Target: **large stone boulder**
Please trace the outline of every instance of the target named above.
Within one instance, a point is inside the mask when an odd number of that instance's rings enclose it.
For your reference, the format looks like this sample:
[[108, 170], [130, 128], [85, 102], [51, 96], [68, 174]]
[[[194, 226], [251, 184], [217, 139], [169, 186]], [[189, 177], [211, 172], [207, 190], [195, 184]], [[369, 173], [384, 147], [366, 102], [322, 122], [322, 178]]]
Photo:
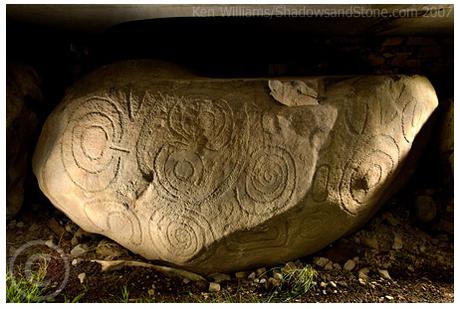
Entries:
[[12, 218], [18, 213], [22, 206], [24, 200], [25, 186], [25, 182], [28, 176], [32, 174], [31, 171], [30, 161], [33, 150], [33, 145], [38, 137], [37, 130], [39, 120], [35, 110], [39, 109], [42, 102], [42, 93], [40, 80], [37, 73], [31, 66], [19, 64], [8, 65], [6, 76], [7, 80], [6, 87], [6, 137], [7, 141], [6, 156], [6, 163], [7, 168], [6, 173], [6, 215], [8, 219]]
[[184, 72], [157, 74], [163, 67], [147, 61], [131, 61], [101, 68], [76, 84], [46, 121], [34, 158], [34, 170], [42, 190], [54, 204], [85, 230], [106, 235], [132, 251], [152, 260], [161, 260], [203, 273], [231, 271], [259, 265], [268, 265], [313, 253], [364, 223], [388, 197], [393, 180], [408, 177], [403, 167], [415, 137], [437, 105], [437, 97], [429, 81], [421, 76], [373, 76], [305, 78], [271, 80], [263, 79], [230, 80], [194, 77]]

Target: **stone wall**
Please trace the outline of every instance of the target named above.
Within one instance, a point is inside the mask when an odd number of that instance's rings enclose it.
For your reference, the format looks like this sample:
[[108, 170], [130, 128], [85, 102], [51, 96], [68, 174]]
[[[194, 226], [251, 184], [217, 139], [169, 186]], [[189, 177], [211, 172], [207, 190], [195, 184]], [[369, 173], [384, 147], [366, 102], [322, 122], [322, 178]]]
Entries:
[[453, 48], [453, 36], [410, 36], [350, 37], [314, 38], [309, 40], [309, 44], [318, 50], [317, 54], [323, 53], [330, 55], [332, 50], [336, 58], [319, 58], [314, 66], [303, 63], [283, 64], [272, 64], [269, 69], [269, 73], [275, 75], [298, 74], [330, 74], [334, 72], [338, 74], [417, 74], [428, 76], [435, 85], [439, 96], [447, 98], [453, 94], [453, 71], [454, 67]]

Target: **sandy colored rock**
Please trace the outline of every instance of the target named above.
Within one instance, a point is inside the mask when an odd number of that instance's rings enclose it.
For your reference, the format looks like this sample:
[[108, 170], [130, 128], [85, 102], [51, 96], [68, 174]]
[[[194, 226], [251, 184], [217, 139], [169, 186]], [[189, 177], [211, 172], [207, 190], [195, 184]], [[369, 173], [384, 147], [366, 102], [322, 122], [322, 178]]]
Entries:
[[38, 108], [42, 100], [42, 96], [39, 77], [32, 67], [25, 65], [16, 64], [7, 66], [6, 103], [6, 137], [7, 141], [6, 156], [6, 165], [7, 169], [6, 174], [6, 215], [8, 219], [14, 217], [21, 208], [24, 198], [24, 187], [27, 176], [31, 174], [30, 169], [30, 160], [33, 150], [31, 146], [35, 142], [38, 123], [38, 118], [34, 110]]
[[352, 271], [356, 266], [356, 265], [355, 261], [351, 260], [347, 260], [347, 262], [345, 263], [343, 268], [348, 271]]
[[209, 285], [209, 291], [212, 292], [217, 292], [221, 290], [220, 284], [215, 282], [210, 282]]
[[[291, 260], [314, 252], [363, 224], [387, 198], [393, 180], [409, 176], [404, 171], [405, 159], [417, 134], [437, 105], [436, 93], [428, 80], [419, 76], [384, 76], [285, 78], [273, 83], [266, 79], [231, 80], [202, 78], [180, 73], [176, 78], [159, 76], [150, 62], [131, 61], [101, 68], [76, 84], [46, 121], [35, 153], [33, 167], [41, 188], [50, 200], [84, 230], [106, 235], [132, 251], [152, 260], [163, 260], [202, 273], [227, 272]], [[303, 90], [294, 98], [289, 98], [296, 88]]]

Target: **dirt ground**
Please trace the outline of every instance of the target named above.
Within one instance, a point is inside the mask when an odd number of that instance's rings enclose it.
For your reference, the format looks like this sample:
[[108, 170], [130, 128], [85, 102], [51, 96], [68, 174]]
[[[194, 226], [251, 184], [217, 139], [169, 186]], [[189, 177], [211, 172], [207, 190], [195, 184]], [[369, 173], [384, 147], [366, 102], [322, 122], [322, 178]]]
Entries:
[[[103, 236], [84, 233], [64, 215], [57, 210], [43, 198], [33, 203], [28, 211], [24, 211], [14, 220], [7, 223], [7, 264], [17, 272], [27, 268], [38, 253], [48, 256], [46, 283], [50, 291], [57, 291], [46, 301], [65, 302], [75, 301], [84, 302], [302, 302], [454, 302], [454, 253], [453, 234], [439, 229], [433, 224], [425, 226], [417, 222], [407, 193], [401, 192], [388, 203], [363, 229], [336, 242], [314, 255], [291, 262], [291, 266], [300, 268], [310, 265], [317, 271], [312, 288], [308, 292], [293, 296], [288, 289], [276, 289], [271, 278], [274, 274], [270, 268], [245, 272], [238, 280], [232, 273], [228, 279], [220, 283], [220, 290], [211, 292], [208, 285], [214, 280], [208, 277], [206, 281], [191, 281], [182, 277], [169, 276], [154, 270], [142, 267], [127, 267], [102, 273], [100, 264], [90, 261], [94, 259], [109, 260], [133, 260], [150, 262], [129, 252]], [[78, 244], [83, 245], [83, 253], [77, 257], [69, 252]], [[42, 240], [25, 248], [23, 246], [35, 240]], [[78, 277], [84, 275], [83, 284]]]

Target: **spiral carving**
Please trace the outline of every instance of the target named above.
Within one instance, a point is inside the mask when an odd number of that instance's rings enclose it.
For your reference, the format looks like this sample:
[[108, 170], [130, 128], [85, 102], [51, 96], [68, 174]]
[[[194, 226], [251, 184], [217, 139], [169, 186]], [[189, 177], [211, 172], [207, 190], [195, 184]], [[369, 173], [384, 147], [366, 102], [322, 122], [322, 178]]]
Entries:
[[293, 194], [296, 187], [296, 167], [294, 159], [289, 151], [279, 146], [267, 146], [253, 152], [250, 158], [245, 177], [244, 188], [239, 187], [240, 201], [241, 207], [250, 213], [269, 213], [283, 208], [287, 205]]
[[92, 97], [84, 102], [71, 114], [70, 119], [63, 136], [61, 147], [61, 157], [66, 172], [74, 184], [86, 191], [91, 192], [96, 192], [105, 190], [112, 183], [113, 183], [119, 172], [121, 163], [121, 156], [123, 152], [129, 152], [118, 145], [123, 139], [123, 131], [122, 114], [116, 103], [108, 98], [98, 97]]
[[154, 211], [150, 219], [149, 230], [152, 243], [162, 259], [179, 263], [190, 261], [205, 247], [208, 242], [214, 239], [210, 225], [204, 217], [193, 211], [189, 210], [185, 210], [179, 214], [173, 213], [163, 213], [162, 210]]
[[384, 188], [388, 185], [390, 177], [395, 170], [399, 161], [400, 150], [398, 145], [394, 138], [388, 135], [378, 135], [372, 137], [366, 141], [367, 147], [359, 147], [359, 149], [347, 163], [340, 183], [340, 193], [342, 209], [352, 215], [359, 213], [361, 206], [374, 202], [378, 199], [377, 193], [382, 193]]
[[115, 200], [94, 199], [86, 202], [84, 205], [84, 211], [89, 221], [97, 228], [99, 233], [104, 233], [107, 235], [112, 235], [117, 238], [118, 241], [123, 242], [128, 241], [135, 245], [140, 245], [142, 242], [142, 231], [140, 221], [135, 212], [128, 207], [127, 205]]

